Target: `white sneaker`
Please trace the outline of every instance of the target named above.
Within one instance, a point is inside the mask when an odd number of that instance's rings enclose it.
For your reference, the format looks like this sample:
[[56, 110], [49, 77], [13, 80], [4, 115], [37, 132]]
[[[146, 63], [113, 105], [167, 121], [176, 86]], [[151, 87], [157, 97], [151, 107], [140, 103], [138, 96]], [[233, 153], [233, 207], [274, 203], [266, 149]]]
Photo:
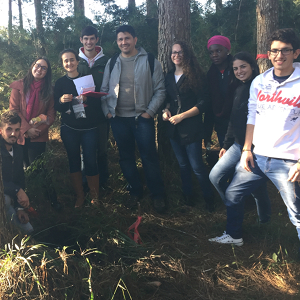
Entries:
[[210, 242], [213, 242], [223, 244], [232, 244], [238, 246], [242, 246], [243, 244], [243, 238], [237, 239], [232, 238], [229, 234], [225, 233], [227, 232], [225, 231], [222, 236], [209, 239]]

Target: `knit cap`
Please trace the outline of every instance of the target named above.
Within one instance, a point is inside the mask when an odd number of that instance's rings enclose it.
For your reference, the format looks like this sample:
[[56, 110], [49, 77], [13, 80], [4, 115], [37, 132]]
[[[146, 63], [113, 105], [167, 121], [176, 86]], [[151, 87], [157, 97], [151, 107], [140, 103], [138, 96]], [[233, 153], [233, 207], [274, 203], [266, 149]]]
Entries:
[[219, 35], [216, 35], [212, 37], [208, 40], [207, 46], [208, 50], [210, 46], [216, 44], [221, 45], [228, 49], [229, 51], [231, 48], [230, 40], [227, 37]]

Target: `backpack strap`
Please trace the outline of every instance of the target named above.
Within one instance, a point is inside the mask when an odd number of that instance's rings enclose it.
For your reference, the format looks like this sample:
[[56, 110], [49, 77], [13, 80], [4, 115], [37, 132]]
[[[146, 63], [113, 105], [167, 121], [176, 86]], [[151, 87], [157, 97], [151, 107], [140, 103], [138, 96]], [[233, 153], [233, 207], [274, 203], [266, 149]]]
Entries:
[[[149, 67], [150, 65], [151, 77], [153, 76], [154, 68], [155, 58], [153, 54], [149, 52], [148, 54], [147, 52]], [[119, 53], [117, 53], [113, 55], [110, 61], [110, 67], [109, 65], [110, 75], [115, 65], [117, 59], [119, 55]]]
[[110, 67], [109, 65], [110, 75], [115, 65], [117, 59], [119, 55], [119, 53], [115, 53], [112, 57], [110, 61]]
[[151, 77], [153, 76], [154, 68], [155, 58], [153, 54], [149, 52], [147, 53], [148, 57], [148, 61], [150, 68], [151, 73]]

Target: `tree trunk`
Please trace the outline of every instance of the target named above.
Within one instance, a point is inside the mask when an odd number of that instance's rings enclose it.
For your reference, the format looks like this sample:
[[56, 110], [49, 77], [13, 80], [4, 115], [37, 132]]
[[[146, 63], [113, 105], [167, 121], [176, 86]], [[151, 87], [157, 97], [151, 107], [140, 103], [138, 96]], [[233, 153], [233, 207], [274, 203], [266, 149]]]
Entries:
[[[170, 60], [171, 47], [174, 42], [178, 40], [182, 40], [190, 43], [190, 0], [160, 0], [158, 10], [159, 21], [158, 34], [158, 59], [162, 66], [164, 72], [167, 73], [172, 67]], [[175, 167], [173, 162], [177, 162], [170, 145], [169, 139], [166, 138], [166, 124], [162, 121], [161, 114], [162, 106], [159, 113], [157, 128], [158, 151], [163, 163], [162, 168], [163, 174], [168, 174], [170, 170], [170, 167]], [[164, 180], [168, 181], [167, 175]]]
[[136, 9], [136, 5], [135, 0], [128, 0], [128, 11], [130, 15], [134, 13]]
[[23, 23], [22, 8], [22, 0], [18, 0], [19, 16], [19, 29], [22, 30], [23, 30]]
[[6, 214], [4, 195], [4, 191], [2, 175], [2, 161], [1, 150], [0, 153], [0, 246], [2, 249], [5, 243], [11, 242], [12, 236], [12, 235], [9, 224], [7, 221]]
[[12, 0], [9, 0], [9, 5], [8, 18], [9, 16], [8, 25], [8, 44], [10, 44], [12, 36]]
[[[266, 55], [269, 48], [268, 42], [268, 38], [271, 34], [273, 32], [278, 28], [278, 0], [257, 0], [256, 14], [257, 18], [257, 54], [260, 55], [264, 54]], [[267, 58], [263, 57], [258, 57], [257, 62], [261, 73], [265, 71], [271, 67], [271, 62]]]
[[190, 0], [159, 0], [159, 27], [158, 32], [159, 36], [158, 41], [158, 58], [162, 65], [164, 73], [170, 69], [171, 65], [168, 63], [171, 49], [172, 43], [177, 40], [183, 40], [190, 44]]
[[41, 4], [41, 0], [34, 0], [35, 10], [36, 18], [36, 22], [37, 40], [37, 50], [38, 54], [42, 56], [46, 54], [45, 45], [44, 35], [44, 31], [42, 17]]
[[158, 18], [157, 1], [158, 0], [148, 0], [146, 1], [147, 9], [147, 19], [151, 19], [155, 18], [156, 19]]
[[74, 15], [76, 19], [80, 18], [84, 18], [85, 14], [84, 0], [74, 0]]
[[85, 9], [84, 0], [74, 0], [74, 8], [75, 26], [75, 34], [80, 37], [81, 31], [85, 26]]
[[217, 13], [222, 11], [223, 6], [222, 1], [223, 0], [214, 0], [216, 7], [216, 11]]

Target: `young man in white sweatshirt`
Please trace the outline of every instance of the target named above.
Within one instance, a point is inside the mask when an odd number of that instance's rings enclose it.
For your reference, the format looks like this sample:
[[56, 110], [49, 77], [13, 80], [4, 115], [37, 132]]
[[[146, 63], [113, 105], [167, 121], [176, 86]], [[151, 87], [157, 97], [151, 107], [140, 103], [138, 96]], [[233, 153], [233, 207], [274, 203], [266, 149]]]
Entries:
[[226, 231], [222, 236], [210, 239], [208, 241], [224, 244], [234, 244], [238, 246], [243, 245], [242, 233], [243, 211], [244, 206], [243, 199], [258, 187], [261, 183], [270, 179], [279, 191], [288, 211], [289, 217], [296, 228], [300, 240], [300, 187], [298, 183], [300, 179], [300, 63], [293, 63], [300, 53], [300, 42], [293, 29], [281, 29], [274, 32], [269, 39], [269, 46], [268, 57], [274, 66], [254, 79], [250, 88], [250, 95], [248, 107], [248, 115], [246, 136], [240, 163], [230, 185], [226, 191], [227, 221]]

